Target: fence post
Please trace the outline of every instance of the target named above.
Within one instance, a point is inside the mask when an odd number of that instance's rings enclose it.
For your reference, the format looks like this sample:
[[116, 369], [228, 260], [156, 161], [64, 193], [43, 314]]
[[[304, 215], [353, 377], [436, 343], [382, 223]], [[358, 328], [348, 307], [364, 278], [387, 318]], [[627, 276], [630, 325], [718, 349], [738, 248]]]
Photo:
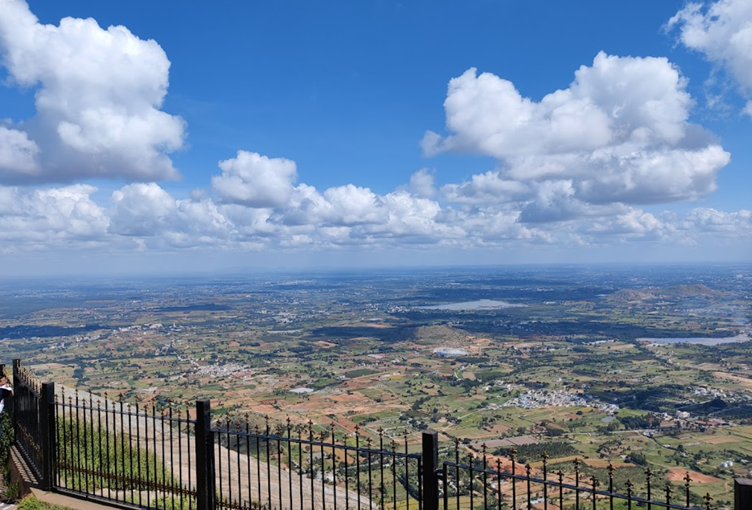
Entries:
[[211, 411], [210, 400], [197, 400], [196, 405], [195, 440], [196, 456], [197, 510], [215, 510], [216, 506], [214, 451], [214, 437], [211, 427]]
[[[20, 388], [20, 371], [21, 359], [12, 359], [13, 375], [13, 387], [15, 392], [18, 392]], [[17, 421], [17, 415], [20, 410], [18, 404], [17, 406], [14, 399], [10, 399], [13, 403], [13, 407], [11, 417], [14, 434], [18, 432]]]
[[438, 510], [439, 502], [439, 492], [437, 471], [438, 467], [438, 432], [434, 431], [424, 431], [422, 434], [422, 458], [423, 498], [423, 510]]
[[53, 487], [54, 465], [55, 430], [54, 403], [54, 382], [43, 382], [41, 388], [39, 418], [40, 433], [41, 441], [42, 472], [41, 489], [47, 491], [51, 491]]
[[734, 510], [752, 510], [752, 479], [740, 478], [734, 479]]

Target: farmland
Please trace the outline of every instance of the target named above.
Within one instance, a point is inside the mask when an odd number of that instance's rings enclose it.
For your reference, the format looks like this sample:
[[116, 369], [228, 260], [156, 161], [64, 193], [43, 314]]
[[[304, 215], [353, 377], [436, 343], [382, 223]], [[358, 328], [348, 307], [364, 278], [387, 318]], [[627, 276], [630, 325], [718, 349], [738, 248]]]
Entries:
[[[540, 451], [548, 452], [553, 467], [581, 457], [592, 474], [605, 470], [608, 460], [626, 470], [650, 467], [678, 484], [688, 470], [699, 490], [727, 501], [732, 476], [748, 476], [752, 463], [752, 348], [748, 337], [752, 304], [752, 270], [749, 266], [687, 267], [522, 267], [495, 268], [163, 278], [82, 282], [5, 281], [0, 288], [0, 340], [7, 364], [16, 356], [46, 380], [151, 405], [185, 407], [198, 398], [211, 398], [217, 419], [308, 422], [346, 434], [357, 429], [371, 436], [404, 437], [417, 444], [418, 432], [428, 428], [439, 431], [443, 441], [458, 440], [469, 451], [502, 452], [512, 444], [535, 466]], [[723, 339], [721, 343], [657, 343], [666, 338]]]

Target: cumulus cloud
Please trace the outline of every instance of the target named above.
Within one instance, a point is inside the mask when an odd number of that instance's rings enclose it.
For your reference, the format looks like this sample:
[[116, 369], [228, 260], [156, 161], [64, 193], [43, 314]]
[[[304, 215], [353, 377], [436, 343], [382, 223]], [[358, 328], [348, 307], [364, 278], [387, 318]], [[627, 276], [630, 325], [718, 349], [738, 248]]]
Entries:
[[727, 212], [721, 211], [711, 208], [696, 208], [689, 213], [683, 222], [680, 223], [681, 227], [687, 230], [693, 231], [720, 233], [737, 237], [752, 235], [752, 211], [748, 210], [742, 210], [735, 212]]
[[568, 88], [550, 93], [537, 102], [522, 96], [512, 83], [489, 73], [479, 74], [473, 68], [450, 81], [445, 106], [448, 136], [427, 132], [421, 145], [428, 156], [446, 151], [473, 152], [495, 157], [502, 163], [499, 171], [473, 177], [471, 182], [447, 186], [442, 190], [450, 201], [504, 200], [511, 190], [520, 192], [533, 182], [570, 180], [574, 197], [587, 202], [656, 203], [695, 199], [715, 190], [715, 174], [729, 162], [729, 156], [710, 134], [687, 121], [693, 101], [686, 91], [686, 80], [667, 59], [610, 56], [600, 52], [590, 66], [582, 66], [575, 73], [575, 78]]
[[328, 188], [321, 194], [312, 186], [302, 184], [296, 188], [289, 203], [279, 216], [281, 223], [290, 226], [308, 225], [331, 229], [327, 231], [342, 236], [345, 231], [384, 235], [401, 235], [409, 233], [420, 233], [420, 225], [431, 223], [440, 210], [439, 204], [432, 200], [415, 196], [403, 189], [381, 196], [366, 188], [349, 185]]
[[139, 236], [152, 236], [162, 231], [169, 226], [172, 217], [176, 210], [176, 204], [174, 199], [156, 183], [145, 184], [141, 183], [128, 185], [119, 190], [114, 191], [111, 198], [115, 208], [111, 211], [112, 225], [112, 232], [117, 234]]
[[[679, 30], [679, 39], [686, 47], [700, 52], [711, 62], [728, 72], [738, 85], [745, 97], [752, 97], [752, 4], [747, 0], [721, 0], [707, 5], [703, 3], [689, 3], [668, 21], [668, 29], [675, 28]], [[745, 112], [752, 117], [752, 100], [745, 106]]]
[[91, 196], [98, 189], [88, 185], [74, 185], [65, 187], [40, 190], [12, 187], [0, 187], [0, 243], [6, 248], [40, 250], [55, 249], [63, 247], [81, 247], [91, 242], [102, 241], [109, 227], [109, 219], [104, 208], [94, 202]]
[[531, 195], [530, 186], [521, 181], [505, 179], [500, 171], [490, 171], [483, 174], [476, 174], [472, 176], [471, 180], [457, 184], [447, 184], [441, 188], [442, 193], [449, 202], [473, 204], [501, 202], [510, 202], [523, 200]]
[[293, 161], [281, 158], [269, 158], [257, 153], [240, 150], [235, 158], [222, 161], [218, 164], [223, 174], [212, 178], [212, 185], [222, 198], [230, 202], [258, 208], [279, 207], [286, 204], [293, 192], [293, 185], [297, 178], [296, 165]]
[[385, 210], [379, 197], [369, 189], [349, 184], [344, 186], [333, 187], [326, 190], [323, 195], [328, 205], [327, 209], [323, 217], [326, 222], [336, 226], [349, 226], [383, 222], [385, 218]]
[[60, 182], [82, 177], [121, 177], [140, 180], [160, 180], [179, 176], [167, 154], [183, 145], [185, 122], [179, 117], [170, 115], [160, 110], [167, 90], [170, 63], [161, 47], [154, 40], [142, 40], [121, 25], [102, 29], [94, 19], [63, 18], [58, 26], [41, 24], [23, 0], [5, 0], [0, 3], [0, 53], [12, 83], [22, 87], [35, 87], [36, 116], [25, 123], [23, 131], [0, 128], [0, 142], [11, 140], [4, 152], [12, 150], [21, 156], [8, 161], [5, 153], [0, 153], [0, 180], [7, 182]]
[[157, 238], [172, 247], [188, 247], [208, 245], [222, 246], [232, 233], [233, 224], [220, 210], [218, 205], [206, 198], [177, 200], [155, 183], [134, 183], [113, 192], [111, 198], [112, 205], [109, 211], [110, 221], [109, 234], [120, 236], [147, 238]]
[[411, 175], [410, 182], [408, 188], [411, 194], [418, 197], [427, 198], [431, 198], [436, 195], [435, 180], [435, 171], [427, 168], [423, 168]]
[[[568, 181], [544, 182], [521, 210], [514, 204], [461, 204], [457, 207], [414, 195], [403, 189], [380, 195], [366, 188], [347, 186], [331, 188], [320, 193], [304, 183], [296, 187], [287, 204], [278, 208], [251, 207], [198, 195], [184, 199], [177, 199], [156, 183], [139, 183], [126, 185], [111, 194], [109, 203], [100, 204], [94, 199], [96, 188], [84, 185], [36, 190], [14, 187], [0, 187], [0, 246], [3, 252], [93, 247], [109, 250], [145, 251], [208, 248], [215, 250], [253, 251], [311, 249], [322, 250], [355, 247], [393, 248], [406, 247], [472, 248], [551, 246], [564, 247], [640, 241], [690, 244], [701, 239], [728, 240], [737, 244], [752, 236], [752, 215], [750, 211], [725, 212], [707, 208], [697, 208], [684, 215], [664, 214], [659, 217], [640, 209], [622, 205], [590, 205], [577, 200]], [[295, 222], [289, 219], [302, 210]]]
[[556, 221], [562, 221], [578, 217], [585, 216], [586, 205], [574, 197], [575, 193], [571, 180], [563, 180], [559, 181], [548, 181], [541, 184], [538, 188], [535, 199], [528, 202], [521, 211], [520, 220], [525, 223], [534, 223]]
[[0, 176], [3, 170], [21, 175], [31, 176], [37, 174], [39, 169], [36, 160], [39, 148], [35, 142], [29, 138], [25, 132], [0, 126]]
[[670, 228], [652, 214], [639, 209], [632, 209], [622, 214], [611, 217], [607, 217], [595, 222], [588, 230], [592, 233], [602, 236], [606, 234], [611, 236], [616, 235], [635, 237], [649, 238], [660, 237], [667, 234]]

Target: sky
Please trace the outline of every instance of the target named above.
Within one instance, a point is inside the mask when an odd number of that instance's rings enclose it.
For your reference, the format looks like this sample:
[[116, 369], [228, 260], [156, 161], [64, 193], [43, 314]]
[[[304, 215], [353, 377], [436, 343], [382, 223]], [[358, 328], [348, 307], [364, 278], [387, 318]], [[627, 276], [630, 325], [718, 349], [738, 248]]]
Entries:
[[633, 2], [509, 0], [428, 1], [342, 0], [254, 2], [219, 1], [73, 0], [64, 2], [0, 0], [0, 276], [402, 266], [543, 263], [703, 263], [752, 262], [752, 3], [747, 0]]

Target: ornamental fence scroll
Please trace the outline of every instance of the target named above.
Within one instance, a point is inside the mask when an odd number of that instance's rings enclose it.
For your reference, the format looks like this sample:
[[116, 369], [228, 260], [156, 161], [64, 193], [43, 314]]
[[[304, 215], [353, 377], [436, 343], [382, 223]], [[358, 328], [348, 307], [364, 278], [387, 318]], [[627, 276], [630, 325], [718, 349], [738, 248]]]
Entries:
[[[531, 510], [605, 510], [641, 508], [708, 510], [717, 507], [710, 496], [695, 494], [689, 472], [679, 484], [662, 481], [649, 469], [640, 473], [639, 480], [624, 479], [611, 464], [596, 476], [579, 460], [551, 465], [546, 454], [533, 465], [520, 462], [513, 450], [508, 456], [490, 455], [483, 446], [478, 453], [457, 442], [439, 447], [437, 432], [422, 432], [420, 450], [408, 441], [407, 432], [391, 438], [383, 430], [363, 432], [357, 428], [338, 435], [334, 428], [287, 422], [275, 425], [267, 418], [262, 425], [251, 425], [248, 419], [212, 421], [209, 401], [199, 399], [192, 410], [183, 407], [129, 404], [122, 400], [61, 388], [40, 381], [14, 359], [15, 402], [14, 419], [18, 449], [43, 488], [115, 506], [163, 510], [249, 510], [261, 509], [312, 510], [339, 509], [374, 510]], [[735, 510], [752, 510], [752, 480], [735, 480]]]

